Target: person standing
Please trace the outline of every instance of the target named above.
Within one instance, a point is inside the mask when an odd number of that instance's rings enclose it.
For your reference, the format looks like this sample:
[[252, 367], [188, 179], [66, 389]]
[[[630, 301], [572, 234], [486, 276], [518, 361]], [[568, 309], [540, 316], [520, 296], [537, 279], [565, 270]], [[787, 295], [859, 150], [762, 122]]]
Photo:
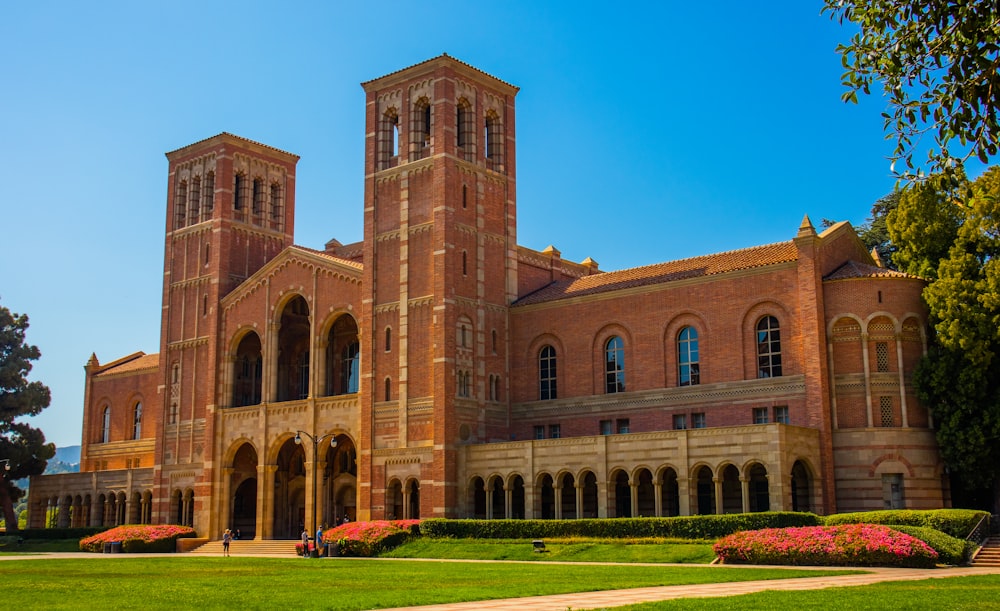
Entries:
[[317, 527], [315, 542], [316, 549], [317, 551], [317, 555], [321, 555], [319, 553], [322, 548], [321, 548], [323, 537], [323, 529], [322, 525]]
[[226, 529], [223, 535], [222, 539], [224, 555], [226, 557], [230, 557], [230, 546], [232, 539], [232, 533], [230, 529]]
[[301, 534], [302, 543], [303, 547], [303, 557], [308, 559], [309, 555], [309, 537], [308, 532], [304, 527]]

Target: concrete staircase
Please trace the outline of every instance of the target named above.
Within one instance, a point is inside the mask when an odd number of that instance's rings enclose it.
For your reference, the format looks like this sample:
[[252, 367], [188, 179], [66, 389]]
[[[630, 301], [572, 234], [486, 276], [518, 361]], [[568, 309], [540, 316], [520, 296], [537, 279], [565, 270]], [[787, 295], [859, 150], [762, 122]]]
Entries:
[[1000, 537], [992, 536], [986, 542], [972, 561], [972, 565], [978, 567], [1000, 567]]
[[[296, 556], [295, 547], [297, 540], [252, 540], [242, 539], [232, 541], [230, 545], [230, 556], [274, 557], [291, 558]], [[223, 552], [221, 539], [206, 543], [190, 551], [191, 555], [221, 556]]]

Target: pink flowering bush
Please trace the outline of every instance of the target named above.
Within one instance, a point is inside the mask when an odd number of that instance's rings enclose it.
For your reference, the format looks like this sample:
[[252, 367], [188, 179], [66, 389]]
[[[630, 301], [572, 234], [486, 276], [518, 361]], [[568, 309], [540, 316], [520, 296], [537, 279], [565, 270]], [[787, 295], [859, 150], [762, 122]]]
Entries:
[[191, 527], [175, 525], [122, 525], [83, 539], [79, 543], [81, 551], [102, 552], [104, 548], [104, 544], [117, 542], [121, 543], [123, 552], [132, 553], [155, 553], [174, 552], [176, 548], [176, 540], [180, 538], [197, 536], [195, 530]]
[[938, 553], [921, 540], [881, 525], [867, 524], [851, 524], [847, 525], [774, 529], [738, 532], [718, 540], [713, 550], [726, 563], [737, 563], [799, 565], [871, 566], [886, 566], [924, 568], [933, 568], [938, 558]]
[[323, 536], [323, 542], [336, 546], [340, 555], [351, 556], [371, 557], [397, 546], [412, 536], [419, 533], [419, 520], [407, 520], [387, 521], [383, 520], [366, 522], [350, 522], [325, 532]]

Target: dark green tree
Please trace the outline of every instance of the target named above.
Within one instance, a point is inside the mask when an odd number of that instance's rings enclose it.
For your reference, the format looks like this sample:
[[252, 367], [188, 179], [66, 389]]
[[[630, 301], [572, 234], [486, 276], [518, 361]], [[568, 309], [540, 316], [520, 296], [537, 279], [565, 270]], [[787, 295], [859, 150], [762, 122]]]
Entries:
[[1000, 147], [1000, 125], [997, 114], [1000, 103], [1000, 3], [993, 1], [955, 0], [825, 0], [822, 12], [841, 23], [852, 22], [860, 29], [847, 44], [837, 46], [845, 69], [842, 82], [848, 89], [842, 99], [857, 103], [858, 92], [868, 95], [878, 82], [889, 105], [883, 115], [887, 138], [895, 138], [896, 147], [892, 156], [894, 170], [901, 160], [907, 168], [898, 174], [908, 180], [924, 178], [924, 173], [913, 159], [916, 148], [929, 144], [920, 140], [929, 133], [934, 143], [928, 153], [929, 173], [951, 173], [972, 156], [987, 164]]
[[[932, 280], [924, 292], [933, 332], [928, 355], [920, 362], [914, 377], [921, 400], [932, 410], [943, 459], [968, 489], [989, 490], [994, 510], [1000, 507], [1000, 258], [1000, 167], [992, 168], [974, 182], [962, 184], [931, 182], [906, 190], [888, 221], [889, 234], [898, 248], [897, 261], [904, 271], [921, 275]], [[957, 187], [966, 206], [955, 206], [950, 197]]]
[[40, 350], [35, 346], [25, 344], [25, 333], [29, 325], [27, 315], [12, 314], [8, 308], [0, 306], [0, 459], [9, 460], [9, 471], [0, 465], [0, 504], [8, 532], [18, 529], [14, 505], [23, 495], [24, 491], [17, 487], [13, 480], [43, 473], [48, 459], [54, 457], [55, 445], [45, 442], [44, 433], [20, 420], [38, 414], [50, 404], [50, 391], [45, 385], [37, 381], [29, 382], [27, 376], [32, 367], [32, 362], [40, 357]]

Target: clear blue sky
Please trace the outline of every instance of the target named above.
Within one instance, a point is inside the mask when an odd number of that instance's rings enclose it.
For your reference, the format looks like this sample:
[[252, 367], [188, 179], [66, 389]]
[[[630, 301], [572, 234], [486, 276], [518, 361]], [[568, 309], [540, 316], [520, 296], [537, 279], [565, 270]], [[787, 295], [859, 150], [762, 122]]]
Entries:
[[850, 106], [840, 102], [842, 65], [834, 47], [851, 33], [821, 14], [819, 1], [793, 0], [764, 3], [659, 1], [643, 3], [511, 1], [507, 2], [102, 2], [6, 2], [0, 22], [0, 200], [3, 242], [0, 264], [0, 304], [31, 317], [28, 340], [43, 351], [31, 375], [52, 388], [52, 406], [31, 422], [59, 446], [79, 444], [84, 386], [83, 366], [93, 351], [103, 363], [137, 351], [158, 351], [168, 152], [224, 130], [298, 154], [296, 243], [318, 249], [333, 236], [345, 244], [362, 238], [364, 98], [360, 83], [446, 52], [521, 88], [517, 103], [519, 244], [539, 250], [552, 243], [570, 260], [595, 259], [605, 271], [792, 239], [805, 213], [818, 225], [823, 218], [863, 223], [873, 201], [893, 189], [878, 96]]

